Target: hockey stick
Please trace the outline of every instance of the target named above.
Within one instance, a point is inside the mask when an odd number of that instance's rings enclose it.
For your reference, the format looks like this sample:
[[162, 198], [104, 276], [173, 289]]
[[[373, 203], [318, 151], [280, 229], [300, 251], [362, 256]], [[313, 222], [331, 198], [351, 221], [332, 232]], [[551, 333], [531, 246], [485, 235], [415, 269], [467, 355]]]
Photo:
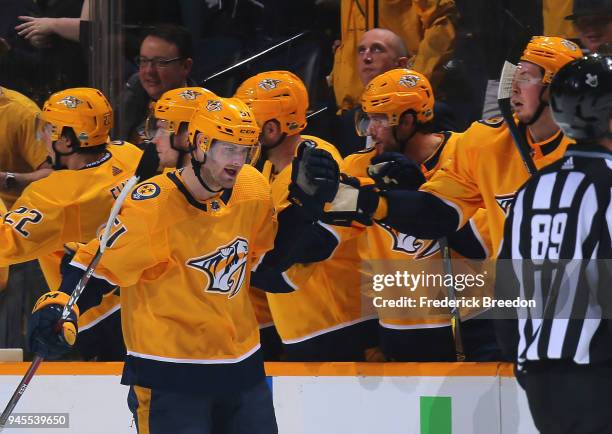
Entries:
[[278, 48], [290, 43], [295, 40], [300, 38], [309, 33], [309, 31], [305, 31], [297, 34], [266, 49], [236, 63], [230, 66], [207, 77], [200, 82], [202, 86], [209, 81], [232, 70], [250, 62], [257, 59], [262, 56]]
[[[451, 325], [456, 356], [458, 362], [462, 362], [466, 360], [461, 331], [461, 319], [459, 310], [456, 301], [456, 289], [452, 283], [446, 286], [448, 299], [452, 304], [450, 309], [451, 315]], [[445, 275], [453, 275], [450, 250], [447, 238], [443, 237], [438, 240], [438, 241], [442, 255], [443, 268]]]
[[[134, 175], [127, 181], [112, 208], [104, 230], [100, 240], [100, 245], [94, 257], [89, 264], [83, 275], [77, 284], [62, 312], [61, 318], [58, 322], [56, 327], [59, 328], [63, 322], [65, 322], [86, 286], [89, 281], [105, 250], [111, 234], [111, 229], [121, 209], [123, 203], [128, 195], [141, 178], [144, 180], [154, 175], [159, 164], [159, 159], [154, 145], [148, 144], [139, 162]], [[1, 415], [0, 418], [0, 433], [4, 429], [5, 425], [21, 397], [22, 397], [41, 363], [44, 359], [44, 355], [36, 354], [31, 364]]]
[[521, 134], [514, 120], [511, 108], [510, 99], [512, 95], [512, 83], [517, 67], [510, 62], [506, 61], [502, 70], [498, 92], [498, 104], [503, 118], [506, 123], [511, 134], [516, 147], [524, 163], [529, 174], [533, 175], [537, 173], [537, 169], [531, 157], [529, 145]]

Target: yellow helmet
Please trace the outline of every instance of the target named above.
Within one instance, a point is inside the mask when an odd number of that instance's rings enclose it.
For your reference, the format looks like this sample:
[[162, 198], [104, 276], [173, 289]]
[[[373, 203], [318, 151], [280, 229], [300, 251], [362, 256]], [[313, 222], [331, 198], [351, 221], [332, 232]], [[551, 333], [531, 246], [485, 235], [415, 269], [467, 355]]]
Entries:
[[260, 130], [249, 107], [241, 100], [237, 98], [213, 98], [205, 101], [193, 114], [189, 122], [188, 132], [190, 142], [204, 151], [208, 152], [216, 140], [238, 145], [247, 146], [252, 149], [246, 162], [254, 165], [259, 155], [259, 136]]
[[170, 90], [164, 93], [156, 102], [152, 111], [152, 115], [147, 119], [146, 126], [148, 138], [154, 136], [153, 131], [162, 124], [165, 129], [171, 132], [176, 133], [182, 123], [188, 123], [196, 109], [206, 101], [219, 98], [211, 91], [201, 87], [185, 87]]
[[269, 120], [276, 119], [280, 124], [281, 132], [288, 134], [295, 134], [303, 130], [306, 126], [306, 112], [309, 104], [307, 91], [303, 82], [294, 74], [288, 71], [270, 71], [258, 74], [245, 80], [239, 87], [234, 96], [246, 102], [251, 108], [260, 127]]
[[530, 62], [539, 66], [544, 69], [544, 75], [542, 81], [545, 84], [550, 84], [554, 75], [566, 64], [576, 59], [583, 57], [582, 51], [575, 43], [559, 37], [534, 36], [528, 44], [523, 53], [520, 60]]
[[113, 124], [113, 111], [107, 99], [99, 90], [91, 88], [71, 88], [52, 94], [44, 104], [40, 117], [42, 121], [52, 125], [51, 137], [53, 141], [59, 140], [64, 127], [72, 128], [82, 148], [98, 146], [109, 142], [109, 131]]
[[430, 82], [424, 75], [413, 70], [399, 68], [391, 70], [379, 75], [370, 81], [362, 95], [361, 102], [363, 111], [368, 114], [386, 114], [390, 126], [398, 125], [401, 115], [408, 110], [414, 111], [418, 123], [425, 123], [431, 121], [433, 117], [434, 95]]

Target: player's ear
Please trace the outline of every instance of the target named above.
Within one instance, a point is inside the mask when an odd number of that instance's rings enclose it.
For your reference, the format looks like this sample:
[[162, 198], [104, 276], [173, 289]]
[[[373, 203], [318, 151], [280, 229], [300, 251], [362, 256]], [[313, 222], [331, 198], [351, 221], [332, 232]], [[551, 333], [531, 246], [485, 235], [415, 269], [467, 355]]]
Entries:
[[399, 127], [403, 130], [410, 130], [414, 126], [416, 121], [416, 117], [415, 114], [409, 111], [406, 111], [401, 115], [398, 123], [398, 127]]
[[541, 97], [543, 102], [549, 102], [550, 100], [550, 86], [546, 86], [542, 91]]
[[280, 124], [275, 120], [269, 120], [264, 123], [264, 124], [262, 128], [262, 132], [267, 135], [269, 136], [273, 136], [278, 134], [281, 132], [280, 128]]
[[402, 56], [397, 59], [396, 63], [397, 68], [408, 68], [409, 62], [410, 59], [408, 57]]

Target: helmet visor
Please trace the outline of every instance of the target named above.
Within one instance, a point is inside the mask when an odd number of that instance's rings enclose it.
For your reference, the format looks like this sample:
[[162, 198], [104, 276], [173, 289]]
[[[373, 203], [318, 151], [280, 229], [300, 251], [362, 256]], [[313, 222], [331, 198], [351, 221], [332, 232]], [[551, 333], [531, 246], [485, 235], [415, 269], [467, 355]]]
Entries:
[[[244, 164], [254, 165], [258, 158], [260, 151], [260, 144], [258, 143], [254, 145], [241, 145], [219, 140], [214, 140], [209, 152], [211, 157], [216, 160], [224, 162], [227, 164], [232, 164], [240, 166]], [[197, 141], [204, 135], [198, 134]]]
[[369, 114], [365, 112], [360, 108], [355, 113], [355, 126], [357, 134], [361, 137], [365, 137], [370, 135], [370, 129], [374, 127], [388, 127], [389, 123], [387, 115], [377, 113]]
[[517, 66], [514, 74], [512, 80], [513, 85], [522, 88], [535, 85], [544, 85], [543, 80], [543, 76], [541, 72], [536, 73], [527, 69], [521, 61]]
[[56, 126], [42, 118], [40, 115], [36, 115], [34, 126], [35, 130], [35, 134], [36, 140], [45, 142], [49, 141], [51, 143], [59, 139], [60, 135], [60, 129]]
[[147, 117], [145, 124], [145, 129], [144, 129], [146, 140], [153, 140], [154, 137], [159, 134], [161, 135], [163, 134], [167, 135], [170, 133], [174, 132], [172, 124], [170, 121], [163, 119], [156, 118], [153, 114]]

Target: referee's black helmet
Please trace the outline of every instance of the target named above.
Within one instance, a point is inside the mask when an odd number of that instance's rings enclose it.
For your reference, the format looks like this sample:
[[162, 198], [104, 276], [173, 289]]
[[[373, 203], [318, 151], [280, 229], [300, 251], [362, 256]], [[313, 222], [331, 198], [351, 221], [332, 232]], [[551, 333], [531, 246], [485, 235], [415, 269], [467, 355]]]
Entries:
[[587, 141], [596, 141], [605, 137], [612, 138], [609, 126], [612, 113], [612, 56], [597, 54], [592, 54], [565, 65], [554, 77], [550, 87], [551, 97], [551, 106], [554, 119], [566, 136], [576, 140]]

